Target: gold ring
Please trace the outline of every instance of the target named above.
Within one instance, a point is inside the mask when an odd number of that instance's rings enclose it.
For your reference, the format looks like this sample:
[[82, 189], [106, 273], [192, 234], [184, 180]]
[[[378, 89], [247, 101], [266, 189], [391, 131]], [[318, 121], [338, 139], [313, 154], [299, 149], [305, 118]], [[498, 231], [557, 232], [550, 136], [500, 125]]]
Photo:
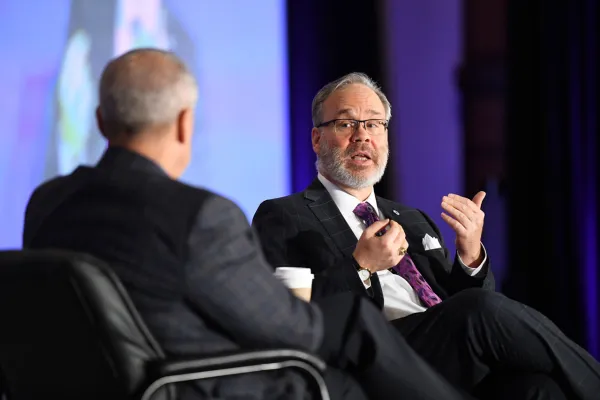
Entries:
[[398, 252], [400, 256], [401, 255], [402, 256], [406, 254], [407, 250], [407, 248], [403, 247], [401, 247]]

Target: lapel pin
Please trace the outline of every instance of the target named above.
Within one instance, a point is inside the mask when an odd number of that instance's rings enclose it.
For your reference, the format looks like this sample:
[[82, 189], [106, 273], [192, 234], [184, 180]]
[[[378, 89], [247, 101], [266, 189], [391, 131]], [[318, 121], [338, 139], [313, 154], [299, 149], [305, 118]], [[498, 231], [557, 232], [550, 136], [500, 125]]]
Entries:
[[399, 215], [399, 212], [397, 210], [393, 209], [393, 213], [396, 213], [394, 214]]

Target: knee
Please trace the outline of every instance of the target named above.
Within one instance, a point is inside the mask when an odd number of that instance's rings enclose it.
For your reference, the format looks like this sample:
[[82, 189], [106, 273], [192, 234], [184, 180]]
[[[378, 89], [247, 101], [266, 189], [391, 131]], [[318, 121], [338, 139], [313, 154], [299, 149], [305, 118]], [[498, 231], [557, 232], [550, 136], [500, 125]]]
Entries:
[[527, 390], [528, 398], [537, 399], [567, 399], [566, 395], [556, 381], [549, 376], [544, 374], [539, 373], [524, 376], [521, 378], [522, 382], [517, 378], [517, 384], [521, 383]]
[[491, 400], [510, 398], [537, 399], [564, 399], [568, 399], [560, 386], [550, 376], [540, 373], [533, 373], [517, 372], [513, 373], [505, 372], [495, 372], [488, 376], [476, 389], [476, 393], [479, 397]]
[[497, 313], [494, 312], [501, 308], [508, 299], [501, 294], [493, 291], [476, 288], [470, 288], [462, 291], [456, 294], [446, 301], [453, 304], [453, 310], [465, 315], [485, 315], [489, 316]]

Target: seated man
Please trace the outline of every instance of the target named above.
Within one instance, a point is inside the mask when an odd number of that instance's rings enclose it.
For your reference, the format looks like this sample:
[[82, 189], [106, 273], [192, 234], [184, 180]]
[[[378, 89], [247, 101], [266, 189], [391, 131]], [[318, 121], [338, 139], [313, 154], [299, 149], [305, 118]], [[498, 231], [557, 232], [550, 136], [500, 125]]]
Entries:
[[[143, 49], [130, 52], [110, 62], [103, 72], [100, 85], [100, 102], [97, 112], [98, 126], [110, 146], [95, 167], [79, 167], [72, 174], [49, 181], [34, 190], [26, 211], [23, 243], [26, 248], [58, 248], [88, 253], [108, 262], [119, 276], [148, 326], [169, 356], [197, 356], [241, 349], [292, 347], [316, 353], [331, 365], [325, 377], [334, 399], [397, 399], [465, 399], [462, 395], [423, 361], [389, 325], [374, 306], [358, 297], [347, 295], [311, 304], [296, 297], [274, 277], [241, 210], [229, 200], [177, 181], [189, 163], [193, 128], [193, 114], [198, 92], [194, 77], [173, 54], [158, 50]], [[290, 371], [239, 376], [206, 381], [185, 386], [183, 398], [258, 399], [305, 399], [306, 383], [301, 375]]]
[[[372, 187], [382, 178], [388, 159], [388, 125], [391, 115], [391, 105], [378, 86], [364, 74], [352, 73], [324, 86], [314, 98], [312, 108], [312, 144], [317, 157], [317, 178], [305, 191], [281, 198], [263, 202], [252, 219], [267, 259], [274, 267], [307, 267], [315, 275], [313, 298], [323, 298], [339, 293], [352, 292], [372, 299], [412, 347], [454, 384], [471, 391], [492, 372], [502, 374], [511, 369], [531, 374], [536, 385], [545, 376], [546, 382], [540, 392], [553, 392], [554, 398], [565, 398], [557, 383], [573, 398], [589, 399], [598, 398], [600, 391], [600, 367], [592, 357], [562, 334], [557, 327], [536, 311], [494, 292], [494, 280], [487, 255], [481, 241], [484, 216], [480, 206], [486, 193], [480, 192], [472, 200], [453, 194], [442, 198], [443, 218], [456, 232], [457, 253], [452, 265], [448, 260], [448, 253], [438, 229], [431, 219], [421, 211], [376, 196]], [[526, 385], [520, 389], [515, 387], [514, 398], [530, 398], [531, 388]]]

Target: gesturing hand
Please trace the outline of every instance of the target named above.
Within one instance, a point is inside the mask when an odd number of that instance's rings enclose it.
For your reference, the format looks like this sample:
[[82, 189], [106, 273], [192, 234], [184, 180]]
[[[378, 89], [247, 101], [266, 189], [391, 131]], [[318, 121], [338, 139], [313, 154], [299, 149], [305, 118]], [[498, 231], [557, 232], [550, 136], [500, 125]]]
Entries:
[[[396, 222], [392, 220], [384, 220], [375, 222], [370, 226], [364, 230], [358, 242], [353, 255], [356, 260], [361, 267], [367, 269], [372, 273], [382, 270], [388, 269], [398, 264], [403, 257], [408, 246], [405, 233], [401, 226]], [[377, 236], [376, 233], [385, 227], [389, 222], [390, 226], [386, 233], [381, 236]]]
[[480, 191], [474, 196], [473, 200], [455, 194], [451, 194], [443, 197], [441, 206], [447, 213], [442, 213], [441, 216], [456, 233], [456, 246], [458, 253], [465, 264], [470, 267], [477, 267], [481, 262], [482, 255], [481, 248], [481, 240], [485, 215], [481, 208], [482, 203], [487, 193]]

